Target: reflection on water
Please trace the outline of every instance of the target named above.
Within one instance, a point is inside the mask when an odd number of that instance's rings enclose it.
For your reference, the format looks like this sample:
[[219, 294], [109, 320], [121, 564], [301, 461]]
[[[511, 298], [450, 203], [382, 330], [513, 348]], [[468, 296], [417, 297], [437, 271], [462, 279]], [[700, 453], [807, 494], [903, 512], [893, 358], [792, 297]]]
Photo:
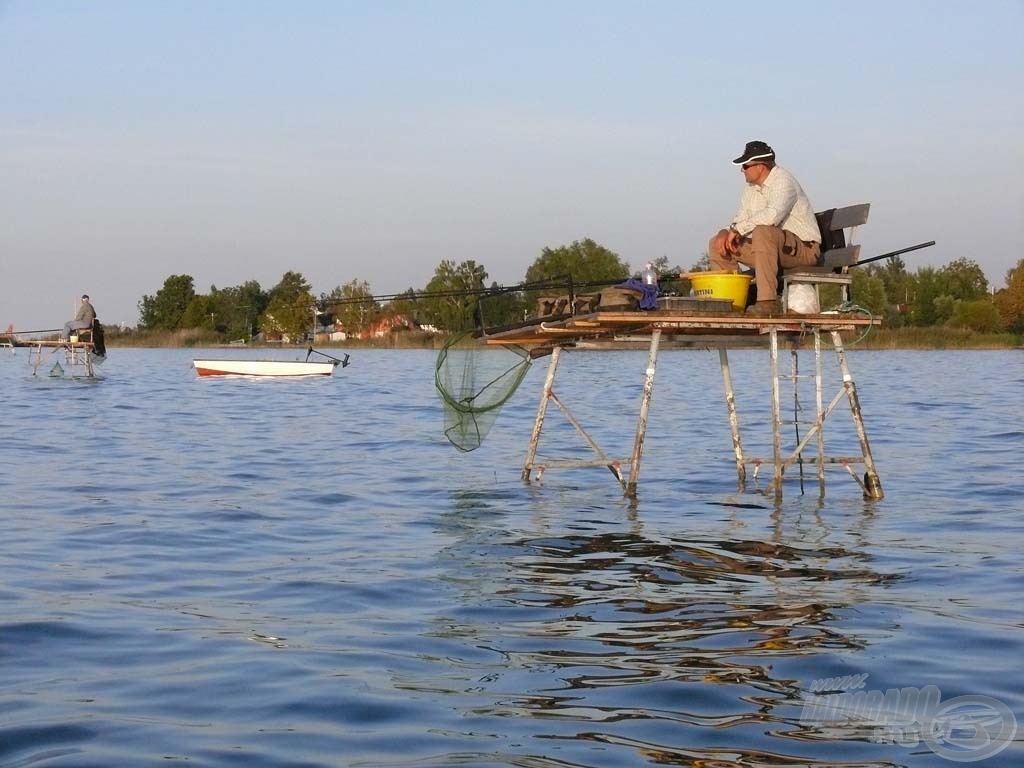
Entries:
[[[736, 506], [758, 507], [769, 517], [771, 534], [764, 538], [678, 539], [646, 536], [642, 509], [623, 507], [623, 525], [577, 520], [574, 533], [499, 537], [493, 523], [500, 506], [468, 492], [456, 495], [449, 524], [460, 536], [441, 556], [459, 567], [453, 579], [463, 589], [455, 616], [446, 616], [438, 634], [499, 653], [493, 664], [480, 668], [475, 693], [494, 696], [490, 703], [471, 706], [465, 713], [476, 717], [539, 720], [547, 723], [546, 739], [606, 745], [618, 755], [606, 764], [798, 765], [800, 758], [738, 746], [763, 739], [765, 732], [789, 742], [813, 743], [821, 733], [798, 722], [807, 682], [789, 677], [776, 663], [821, 655], [833, 656], [863, 650], [872, 640], [843, 618], [901, 576], [879, 572], [863, 549], [874, 512], [868, 505], [840, 537], [825, 524], [820, 506], [789, 518], [780, 507], [729, 504], [722, 532], [743, 530]], [[687, 743], [694, 728], [721, 730], [721, 747], [695, 748]], [[826, 759], [835, 749], [815, 750], [818, 765], [890, 765], [889, 761]], [[530, 521], [536, 529], [562, 528], [563, 519], [536, 516]], [[590, 765], [571, 761], [543, 765]]]
[[[834, 482], [824, 500], [789, 489], [783, 501], [737, 492], [727, 426], [688, 406], [686, 394], [720, 386], [717, 356], [666, 355], [661, 359], [639, 501], [622, 500], [606, 471], [548, 474], [539, 486], [517, 482], [543, 371], [534, 370], [480, 450], [466, 457], [449, 449], [432, 385], [433, 353], [364, 352], [336, 378], [313, 382], [197, 382], [188, 351], [116, 351], [105, 365], [106, 380], [89, 387], [24, 377], [13, 364], [0, 367], [7, 408], [0, 429], [0, 516], [6, 528], [0, 555], [0, 768], [108, 766], [527, 766], [531, 768], [598, 768], [640, 765], [729, 766], [927, 766], [948, 764], [925, 746], [873, 743], [870, 729], [800, 720], [814, 681], [865, 674], [868, 690], [937, 685], [944, 699], [969, 694], [994, 696], [1024, 718], [1017, 662], [1024, 652], [1024, 623], [1015, 597], [1024, 589], [1020, 475], [1006, 459], [1024, 449], [1017, 408], [1005, 393], [1024, 384], [1024, 362], [980, 353], [969, 360], [978, 377], [968, 392], [931, 390], [962, 357], [858, 355], [859, 386], [887, 497], [869, 504], [848, 477]], [[634, 389], [616, 386], [624, 356], [581, 358], [583, 381], [601, 401], [578, 409], [601, 443], [632, 433]], [[1021, 742], [979, 765], [1024, 763]], [[750, 378], [759, 356], [736, 354], [734, 376]]]

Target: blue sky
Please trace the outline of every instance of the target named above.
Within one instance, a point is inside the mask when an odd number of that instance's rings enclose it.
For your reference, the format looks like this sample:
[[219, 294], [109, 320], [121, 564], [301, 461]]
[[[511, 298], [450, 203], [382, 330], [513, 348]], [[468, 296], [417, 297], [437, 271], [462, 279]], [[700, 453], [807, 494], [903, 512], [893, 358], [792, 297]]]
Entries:
[[769, 141], [818, 208], [871, 201], [871, 220], [859, 235], [867, 256], [934, 238], [939, 245], [906, 257], [909, 268], [972, 257], [997, 287], [1021, 257], [1024, 164], [1024, 2], [821, 3], [547, 2], [314, 2], [66, 0], [0, 1], [0, 329], [61, 326], [88, 291], [104, 323], [137, 323], [137, 302], [172, 274], [191, 274], [200, 292], [254, 279], [270, 289], [287, 269], [303, 272], [318, 294], [358, 277], [380, 295], [425, 286], [441, 259], [476, 259], [499, 284], [516, 284], [542, 249], [590, 236], [636, 267], [660, 255], [687, 268], [735, 210], [743, 180], [730, 162], [753, 137]]

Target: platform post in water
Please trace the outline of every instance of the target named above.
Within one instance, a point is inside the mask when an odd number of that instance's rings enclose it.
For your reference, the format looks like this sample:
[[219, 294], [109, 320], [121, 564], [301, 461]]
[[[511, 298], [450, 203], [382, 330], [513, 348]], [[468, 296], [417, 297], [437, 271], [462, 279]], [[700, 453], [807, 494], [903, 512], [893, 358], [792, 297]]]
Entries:
[[862, 486], [865, 496], [872, 499], [882, 499], [884, 495], [874, 462], [863, 421], [862, 413], [855, 383], [847, 363], [841, 337], [837, 331], [832, 331], [831, 335], [852, 415], [866, 470], [864, 481]]
[[[63, 351], [66, 368], [72, 378], [95, 378], [94, 362], [103, 362], [104, 357], [96, 355], [94, 342], [79, 340], [75, 341], [40, 341], [36, 340], [17, 343], [16, 346], [26, 346], [30, 348], [29, 357], [29, 363], [32, 368], [32, 375], [37, 377], [38, 371], [44, 360], [53, 356], [59, 351]], [[65, 368], [61, 367], [59, 376], [63, 376]], [[57, 375], [51, 367], [51, 376]]]
[[[814, 332], [815, 380], [816, 423], [820, 424], [823, 420], [822, 357], [820, 334]], [[819, 483], [819, 495], [823, 498], [825, 494], [825, 468], [824, 435], [823, 429], [819, 429], [817, 433], [817, 475]]]
[[[604, 466], [614, 475], [624, 490], [627, 484], [621, 472], [621, 461], [608, 457], [598, 444], [569, 409], [554, 393], [553, 385], [557, 362], [561, 350], [559, 346], [555, 346], [552, 352], [552, 357], [538, 409], [527, 457], [522, 474], [524, 480], [529, 481], [532, 469], [537, 468], [537, 480], [541, 479], [546, 468], [550, 466], [569, 467], [589, 467]], [[573, 459], [557, 459], [541, 462], [535, 461], [546, 413], [548, 401], [553, 401], [558, 408], [587, 445], [598, 458], [589, 460]]]
[[552, 351], [551, 357], [543, 387], [525, 462], [522, 471], [522, 479], [528, 481], [533, 468], [538, 448], [549, 399], [552, 393], [553, 384], [562, 349], [560, 346], [555, 346]]
[[718, 349], [722, 376], [731, 435], [738, 479], [738, 490], [742, 492], [746, 489], [746, 472], [738, 414], [735, 403], [735, 396], [727, 350], [724, 346]]
[[772, 414], [771, 419], [772, 437], [773, 467], [774, 471], [772, 484], [777, 498], [782, 496], [782, 479], [784, 471], [784, 467], [781, 456], [781, 398], [779, 382], [778, 355], [778, 338], [777, 329], [773, 328], [769, 331], [770, 345], [770, 371], [772, 390]]
[[626, 488], [626, 495], [635, 498], [646, 431], [650, 404], [652, 397], [658, 352], [661, 336], [661, 329], [656, 329], [652, 332], [644, 383], [640, 411], [631, 459], [629, 479]]
[[[552, 348], [552, 358], [542, 392], [522, 474], [523, 480], [540, 479], [548, 468], [607, 467], [629, 497], [636, 497], [659, 351], [667, 333], [672, 341], [693, 348], [718, 348], [738, 490], [747, 490], [747, 465], [754, 465], [753, 479], [756, 484], [760, 468], [770, 463], [773, 476], [762, 492], [781, 498], [787, 469], [796, 463], [801, 471], [801, 493], [805, 465], [815, 463], [820, 494], [824, 496], [825, 464], [838, 464], [852, 476], [868, 499], [882, 499], [882, 488], [868, 442], [858, 395], [842, 345], [840, 331], [869, 329], [880, 324], [880, 319], [847, 314], [787, 315], [776, 317], [754, 317], [727, 312], [668, 309], [645, 311], [602, 311], [537, 322], [500, 331], [487, 337], [487, 344], [536, 344]], [[601, 347], [649, 338], [647, 365], [631, 457], [621, 461], [608, 457], [553, 391], [558, 362], [564, 348]], [[748, 346], [768, 347], [771, 385], [771, 455], [753, 457], [745, 451], [736, 401], [736, 395], [727, 349]], [[548, 402], [552, 400], [595, 454], [595, 459], [561, 458], [537, 460]], [[826, 456], [824, 442], [824, 425], [844, 397], [848, 399], [861, 456]], [[821, 331], [830, 332], [843, 384], [826, 406], [823, 395]], [[814, 374], [800, 374], [799, 347], [808, 337], [813, 340]], [[801, 404], [800, 383], [813, 380], [815, 419], [810, 423]], [[793, 420], [783, 418], [781, 382], [784, 377], [793, 384]], [[790, 372], [782, 373], [779, 366], [779, 344], [792, 344]], [[783, 432], [785, 425], [793, 425], [795, 447], [787, 453]], [[865, 464], [863, 478], [853, 471], [853, 465]], [[813, 439], [817, 456], [804, 456]], [[619, 468], [628, 462], [628, 479]]]

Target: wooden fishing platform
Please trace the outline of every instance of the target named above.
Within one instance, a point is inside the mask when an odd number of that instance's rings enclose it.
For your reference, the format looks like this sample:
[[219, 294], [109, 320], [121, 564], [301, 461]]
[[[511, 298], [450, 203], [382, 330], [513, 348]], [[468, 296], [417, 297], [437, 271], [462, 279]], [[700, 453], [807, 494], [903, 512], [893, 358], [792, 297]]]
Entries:
[[676, 340], [702, 343], [701, 334], [718, 343], [729, 341], [740, 343], [746, 341], [767, 346], [766, 332], [772, 328], [785, 333], [805, 333], [813, 328], [849, 330], [881, 325], [881, 319], [847, 314], [788, 315], [777, 317], [757, 317], [739, 313], [709, 313], [659, 309], [647, 311], [600, 311], [588, 314], [547, 319], [539, 318], [534, 322], [485, 336], [488, 344], [547, 345], [558, 339], [576, 341], [590, 338], [612, 340], [617, 336], [648, 336], [655, 330], [667, 331], [682, 338]]
[[29, 362], [32, 367], [32, 375], [36, 376], [40, 367], [45, 363], [52, 362], [60, 368], [50, 367], [50, 375], [62, 376], [66, 373], [73, 378], [94, 378], [96, 366], [105, 360], [105, 356], [97, 353], [94, 341], [81, 339], [72, 341], [21, 339], [15, 334], [0, 335], [0, 345], [16, 348], [29, 348]]
[[[543, 318], [484, 336], [487, 344], [533, 347], [536, 358], [550, 350], [551, 356], [521, 477], [528, 482], [535, 471], [538, 479], [550, 468], [607, 467], [617, 479], [627, 496], [635, 498], [660, 345], [718, 349], [739, 490], [746, 490], [747, 466], [753, 466], [755, 481], [762, 466], [771, 466], [773, 475], [765, 490], [781, 497], [785, 470], [798, 463], [815, 466], [821, 495], [824, 495], [826, 465], [841, 465], [860, 486], [865, 498], [880, 499], [883, 494], [865, 429], [855, 383], [846, 356], [841, 335], [845, 332], [863, 333], [881, 324], [881, 319], [862, 315], [833, 313], [763, 317], [727, 312], [697, 312], [689, 310], [659, 309], [648, 311], [600, 311], [579, 315]], [[629, 458], [621, 461], [606, 454], [553, 390], [559, 359], [565, 349], [615, 347], [644, 341], [649, 350], [632, 452]], [[768, 348], [772, 389], [772, 456], [766, 457], [750, 456], [744, 449], [727, 349], [743, 347]], [[595, 459], [538, 459], [538, 454], [548, 403], [554, 402], [593, 452]], [[782, 379], [790, 379], [796, 388], [799, 379], [813, 379], [815, 390], [815, 416], [790, 451], [783, 451], [781, 391]], [[861, 456], [826, 456], [823, 431], [827, 420], [844, 399], [848, 402]], [[837, 392], [826, 405], [823, 394], [824, 380], [822, 361], [822, 334], [828, 338], [836, 354], [841, 378]], [[813, 374], [799, 374], [797, 351], [802, 347], [814, 350]], [[791, 349], [791, 373], [779, 374], [780, 345]], [[863, 479], [853, 468], [856, 464], [864, 467]]]

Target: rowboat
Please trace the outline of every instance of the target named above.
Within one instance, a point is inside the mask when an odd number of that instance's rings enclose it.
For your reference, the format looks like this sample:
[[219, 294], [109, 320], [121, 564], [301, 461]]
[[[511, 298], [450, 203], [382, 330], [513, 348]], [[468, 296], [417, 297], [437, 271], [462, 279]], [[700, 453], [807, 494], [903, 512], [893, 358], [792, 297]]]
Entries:
[[[214, 376], [302, 377], [309, 376], [330, 376], [338, 365], [344, 367], [349, 364], [349, 355], [345, 354], [343, 359], [338, 359], [315, 350], [309, 349], [306, 360], [283, 361], [279, 360], [197, 359], [193, 360], [194, 367], [199, 377]], [[326, 360], [309, 360], [311, 354], [321, 355]]]

